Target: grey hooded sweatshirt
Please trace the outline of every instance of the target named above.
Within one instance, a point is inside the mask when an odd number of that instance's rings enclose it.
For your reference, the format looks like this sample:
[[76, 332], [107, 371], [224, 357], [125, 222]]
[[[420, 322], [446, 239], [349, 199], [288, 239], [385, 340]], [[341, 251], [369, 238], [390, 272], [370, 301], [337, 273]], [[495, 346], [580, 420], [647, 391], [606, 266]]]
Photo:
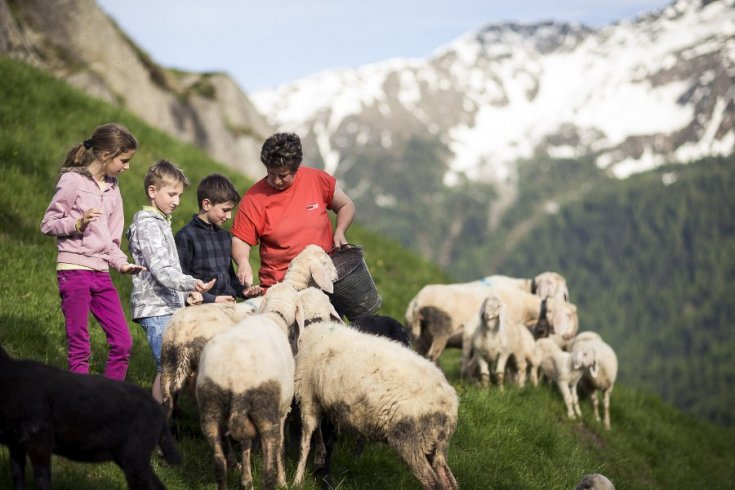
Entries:
[[185, 292], [194, 291], [196, 278], [183, 274], [169, 220], [164, 214], [154, 208], [146, 206], [135, 214], [132, 223], [127, 230], [126, 235], [129, 242], [129, 249], [136, 263], [149, 269], [133, 276], [133, 287], [131, 296], [132, 316], [134, 320], [147, 317], [171, 314], [184, 305]]

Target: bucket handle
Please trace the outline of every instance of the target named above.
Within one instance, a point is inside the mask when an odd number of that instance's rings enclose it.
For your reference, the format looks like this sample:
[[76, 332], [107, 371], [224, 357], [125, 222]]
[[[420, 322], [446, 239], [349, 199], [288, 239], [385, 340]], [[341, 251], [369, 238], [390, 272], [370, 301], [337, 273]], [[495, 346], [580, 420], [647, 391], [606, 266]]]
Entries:
[[347, 243], [342, 245], [338, 247], [334, 247], [327, 251], [327, 254], [331, 256], [335, 254], [336, 252], [340, 252], [346, 250], [355, 248], [360, 249], [362, 249], [362, 246], [354, 244]]

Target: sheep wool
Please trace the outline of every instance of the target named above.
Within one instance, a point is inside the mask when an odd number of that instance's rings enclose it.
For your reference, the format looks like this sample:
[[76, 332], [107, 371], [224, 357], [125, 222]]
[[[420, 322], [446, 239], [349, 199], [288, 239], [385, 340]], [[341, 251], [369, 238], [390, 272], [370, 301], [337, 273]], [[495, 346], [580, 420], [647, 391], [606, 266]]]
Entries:
[[457, 426], [459, 398], [438, 367], [397, 342], [361, 332], [338, 323], [327, 322], [310, 325], [302, 334], [296, 359], [295, 391], [302, 410], [301, 452], [294, 483], [302, 483], [312, 434], [318, 425], [322, 412], [342, 428], [349, 429], [368, 439], [383, 441], [396, 450], [425, 488], [459, 488], [446, 461], [449, 441]]

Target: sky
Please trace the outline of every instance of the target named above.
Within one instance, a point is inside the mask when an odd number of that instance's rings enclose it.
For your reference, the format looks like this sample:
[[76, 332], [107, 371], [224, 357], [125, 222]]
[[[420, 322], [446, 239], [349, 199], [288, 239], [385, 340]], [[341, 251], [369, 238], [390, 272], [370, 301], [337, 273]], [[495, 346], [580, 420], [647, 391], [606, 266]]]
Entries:
[[132, 40], [162, 66], [197, 72], [220, 71], [230, 74], [246, 92], [270, 89], [326, 69], [350, 68], [394, 58], [427, 58], [438, 48], [467, 33], [475, 31], [490, 23], [513, 22], [529, 23], [551, 20], [577, 22], [593, 27], [600, 27], [665, 7], [672, 0], [321, 0], [282, 0], [275, 2], [259, 0], [97, 0], [98, 5], [117, 22]]

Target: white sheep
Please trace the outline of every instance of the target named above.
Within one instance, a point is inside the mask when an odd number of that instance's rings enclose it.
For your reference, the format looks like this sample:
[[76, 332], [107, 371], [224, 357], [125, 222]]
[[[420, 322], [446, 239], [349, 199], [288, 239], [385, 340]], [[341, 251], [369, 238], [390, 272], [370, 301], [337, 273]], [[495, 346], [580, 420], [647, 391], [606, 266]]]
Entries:
[[161, 375], [162, 403], [168, 418], [170, 419], [176, 398], [190, 379], [196, 372], [201, 351], [208, 340], [217, 334], [230, 328], [235, 324], [250, 315], [254, 314], [256, 310], [255, 306], [249, 302], [239, 303], [210, 303], [182, 308], [176, 311], [163, 335], [161, 354]]
[[520, 324], [511, 322], [507, 317], [502, 299], [497, 294], [490, 294], [484, 301], [475, 319], [465, 327], [463, 341], [463, 353], [461, 367], [463, 377], [469, 376], [476, 365], [479, 370], [480, 383], [484, 386], [488, 386], [490, 378], [490, 366], [495, 365], [495, 371], [498, 384], [502, 391], [506, 363], [511, 355], [515, 358], [518, 370], [518, 384], [523, 386], [525, 382], [527, 365], [531, 367], [531, 381], [533, 385], [537, 386], [537, 370], [540, 360], [537, 355], [533, 337], [526, 327]]
[[551, 339], [545, 338], [537, 340], [537, 346], [541, 360], [541, 370], [546, 378], [556, 383], [563, 397], [567, 410], [568, 417], [573, 419], [581, 415], [577, 393], [577, 386], [585, 371], [589, 371], [592, 377], [596, 376], [595, 350], [583, 348], [571, 353], [564, 351]]
[[335, 266], [331, 258], [322, 248], [317, 245], [309, 245], [290, 262], [286, 273], [282, 282], [290, 283], [297, 291], [303, 290], [310, 286], [316, 286], [330, 294], [334, 291], [333, 283], [338, 279], [338, 274]]
[[587, 331], [579, 334], [576, 338], [572, 346], [572, 352], [577, 352], [586, 349], [591, 349], [595, 351], [595, 357], [597, 368], [596, 377], [586, 372], [583, 379], [592, 386], [591, 398], [593, 405], [593, 410], [597, 421], [601, 420], [597, 395], [598, 390], [602, 391], [603, 395], [604, 417], [604, 425], [607, 430], [611, 429], [609, 407], [610, 409], [610, 397], [613, 390], [617, 375], [618, 367], [618, 362], [617, 357], [613, 349], [595, 332]]
[[517, 288], [529, 293], [534, 294], [542, 298], [555, 298], [564, 301], [569, 301], [569, 294], [565, 278], [556, 272], [551, 272], [547, 271], [539, 274], [533, 278], [516, 278], [503, 275], [492, 275], [473, 282], [483, 284], [487, 286], [509, 286]]
[[263, 488], [274, 488], [276, 482], [283, 487], [286, 483], [283, 456], [283, 428], [294, 394], [294, 357], [288, 340], [291, 329], [298, 327], [299, 331], [304, 327], [297, 292], [290, 284], [280, 283], [270, 287], [262, 302], [260, 313], [246, 318], [233, 327], [213, 337], [202, 350], [196, 384], [196, 394], [200, 412], [201, 428], [214, 451], [215, 473], [219, 488], [226, 488], [227, 456], [230, 452], [228, 437], [235, 439], [242, 445], [242, 487], [253, 488], [250, 460], [251, 441], [259, 435], [263, 451]]
[[368, 439], [383, 441], [396, 450], [425, 488], [459, 488], [446, 461], [449, 441], [457, 426], [459, 400], [455, 391], [435, 365], [398, 343], [379, 336], [364, 333], [334, 322], [315, 323], [304, 330], [300, 339], [296, 363], [295, 389], [302, 413], [301, 451], [293, 484], [302, 484], [312, 434], [325, 413], [340, 427], [351, 430]]
[[[552, 286], [546, 286], [532, 294], [519, 285], [525, 281], [529, 284], [538, 280], [543, 284], [556, 284], [552, 292], [563, 297], [567, 297], [565, 281], [559, 274], [546, 272], [539, 275], [533, 280], [521, 280], [500, 276], [490, 276], [484, 280], [453, 284], [431, 284], [423, 287], [409, 303], [405, 315], [406, 324], [411, 333], [417, 352], [436, 362], [447, 345], [461, 346], [463, 328], [473, 317], [488, 294], [497, 289], [514, 291], [520, 294], [530, 296], [537, 304], [535, 321], [538, 320], [542, 305], [541, 301], [548, 298], [539, 296], [552, 290]], [[551, 297], [544, 304], [563, 304], [565, 300]], [[493, 283], [492, 277], [503, 278]], [[525, 315], [528, 323], [535, 320]]]
[[[487, 287], [483, 290], [484, 296], [495, 295], [502, 301], [505, 321], [510, 325], [522, 325], [532, 329], [541, 324], [548, 325], [549, 334], [554, 341], [561, 346], [570, 345], [577, 331], [578, 323], [575, 305], [551, 298], [544, 299], [514, 287], [503, 286]], [[463, 329], [463, 340], [460, 372], [464, 377], [468, 372], [468, 363], [472, 356], [472, 344], [464, 341], [472, 338], [475, 334], [474, 330], [478, 324], [476, 312]], [[525, 334], [521, 339], [526, 344], [526, 351], [534, 350]]]
[[[262, 296], [236, 304], [199, 304], [180, 309], [174, 314], [163, 336], [161, 358], [161, 383], [163, 405], [170, 420], [175, 400], [187, 382], [196, 372], [201, 351], [207, 341], [217, 334], [228, 329], [247, 316], [254, 313], [260, 306]], [[333, 292], [333, 283], [337, 278], [336, 268], [328, 254], [318, 245], [309, 245], [292, 260], [283, 281], [290, 284], [298, 291], [306, 288], [313, 284], [328, 292]]]

